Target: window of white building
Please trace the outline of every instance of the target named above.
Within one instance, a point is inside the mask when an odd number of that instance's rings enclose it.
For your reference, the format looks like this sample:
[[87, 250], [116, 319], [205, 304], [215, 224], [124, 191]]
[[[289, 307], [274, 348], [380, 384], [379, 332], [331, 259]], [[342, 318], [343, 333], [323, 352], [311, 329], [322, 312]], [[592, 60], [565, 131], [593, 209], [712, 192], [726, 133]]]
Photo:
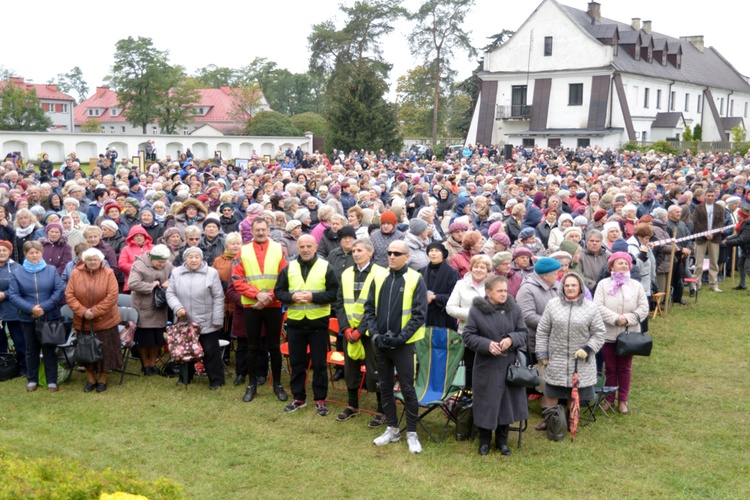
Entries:
[[569, 106], [577, 106], [583, 104], [583, 83], [578, 83], [576, 84], [569, 84]]
[[649, 108], [650, 89], [649, 88], [645, 88], [644, 91], [644, 108]]

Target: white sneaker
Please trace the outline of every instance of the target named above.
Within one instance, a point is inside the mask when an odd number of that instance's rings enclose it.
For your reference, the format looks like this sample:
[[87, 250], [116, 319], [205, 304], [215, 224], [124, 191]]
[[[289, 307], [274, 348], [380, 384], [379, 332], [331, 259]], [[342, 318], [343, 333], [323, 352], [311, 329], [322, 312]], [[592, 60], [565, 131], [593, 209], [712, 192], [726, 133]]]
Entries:
[[721, 293], [722, 292], [724, 291], [722, 290], [717, 286], [715, 286], [711, 288], [712, 291]]
[[386, 431], [380, 436], [378, 438], [374, 439], [373, 444], [377, 446], [383, 446], [392, 443], [400, 441], [401, 435], [399, 429], [396, 427], [387, 427]]
[[410, 453], [418, 454], [421, 453], [422, 449], [421, 445], [419, 441], [417, 432], [407, 432], [407, 438], [408, 448]]

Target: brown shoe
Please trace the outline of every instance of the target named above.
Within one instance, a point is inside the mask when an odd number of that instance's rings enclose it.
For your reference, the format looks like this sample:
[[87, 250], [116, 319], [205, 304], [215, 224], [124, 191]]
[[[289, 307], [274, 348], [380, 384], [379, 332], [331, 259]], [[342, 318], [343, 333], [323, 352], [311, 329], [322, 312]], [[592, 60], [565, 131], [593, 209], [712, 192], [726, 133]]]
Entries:
[[535, 430], [539, 431], [543, 431], [547, 429], [547, 423], [546, 419], [542, 421], [535, 427]]
[[607, 411], [614, 411], [614, 409], [612, 406], [608, 401], [604, 400], [600, 405], [601, 409], [606, 412]]
[[620, 414], [624, 414], [622, 415], [628, 414], [629, 411], [626, 403], [624, 402], [620, 402], [618, 406], [618, 410]]

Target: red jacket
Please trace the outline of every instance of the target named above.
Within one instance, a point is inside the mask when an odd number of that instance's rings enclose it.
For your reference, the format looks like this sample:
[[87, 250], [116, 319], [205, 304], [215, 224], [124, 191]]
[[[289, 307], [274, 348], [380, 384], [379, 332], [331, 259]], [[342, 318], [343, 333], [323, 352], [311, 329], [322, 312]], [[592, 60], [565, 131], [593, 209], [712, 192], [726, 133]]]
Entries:
[[[141, 225], [136, 225], [131, 228], [128, 236], [126, 240], [126, 245], [122, 250], [118, 262], [118, 266], [120, 270], [124, 275], [124, 291], [130, 291], [127, 285], [131, 268], [137, 257], [144, 254], [154, 248], [152, 238]], [[138, 234], [145, 235], [145, 241], [143, 246], [139, 246], [133, 239]]]

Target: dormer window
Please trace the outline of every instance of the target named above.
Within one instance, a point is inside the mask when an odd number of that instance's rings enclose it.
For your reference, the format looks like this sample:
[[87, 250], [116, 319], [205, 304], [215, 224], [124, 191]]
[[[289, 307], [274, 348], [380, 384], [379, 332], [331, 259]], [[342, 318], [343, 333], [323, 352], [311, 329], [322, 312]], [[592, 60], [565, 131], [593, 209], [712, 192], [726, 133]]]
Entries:
[[110, 108], [110, 116], [115, 117], [116, 117], [120, 114], [121, 110], [117, 108]]
[[192, 114], [195, 115], [202, 116], [206, 114], [208, 108], [201, 106], [197, 107], [193, 107], [192, 110]]

